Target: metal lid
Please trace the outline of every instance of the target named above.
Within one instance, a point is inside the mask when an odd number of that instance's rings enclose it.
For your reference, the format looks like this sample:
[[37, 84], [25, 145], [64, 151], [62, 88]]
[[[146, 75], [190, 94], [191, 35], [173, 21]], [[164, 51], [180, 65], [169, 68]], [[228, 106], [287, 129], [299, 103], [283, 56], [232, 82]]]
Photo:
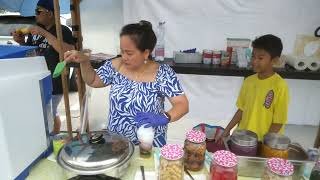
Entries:
[[264, 136], [264, 144], [265, 144], [271, 148], [281, 150], [285, 150], [289, 148], [290, 140], [287, 136], [281, 134], [275, 133], [269, 133]]
[[90, 141], [87, 135], [82, 135], [80, 140], [75, 139], [66, 144], [60, 152], [59, 152], [57, 160], [59, 165], [69, 170], [81, 175], [87, 175], [100, 174], [112, 169], [119, 167], [124, 164], [130, 159], [133, 154], [134, 150], [134, 145], [126, 138], [121, 135], [109, 132], [103, 132], [105, 133], [100, 133], [91, 137]]
[[253, 132], [248, 130], [235, 130], [231, 136], [231, 141], [236, 144], [240, 146], [253, 146], [257, 145], [258, 141], [258, 137], [256, 133]]

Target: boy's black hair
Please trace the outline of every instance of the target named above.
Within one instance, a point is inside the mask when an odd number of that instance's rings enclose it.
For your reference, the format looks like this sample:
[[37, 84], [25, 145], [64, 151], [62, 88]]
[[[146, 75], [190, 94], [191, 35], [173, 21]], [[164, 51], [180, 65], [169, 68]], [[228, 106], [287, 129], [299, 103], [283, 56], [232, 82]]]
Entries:
[[138, 49], [142, 52], [143, 52], [148, 49], [150, 52], [149, 58], [151, 59], [151, 53], [153, 50], [156, 44], [157, 40], [156, 36], [152, 28], [152, 24], [150, 22], [143, 20], [142, 19], [139, 23], [129, 24], [124, 26], [121, 31], [120, 36], [120, 37], [124, 35], [128, 35], [135, 44]]
[[252, 42], [252, 46], [253, 48], [262, 49], [269, 53], [272, 59], [276, 57], [280, 57], [282, 52], [283, 48], [282, 42], [280, 38], [271, 34], [267, 34], [259, 37]]

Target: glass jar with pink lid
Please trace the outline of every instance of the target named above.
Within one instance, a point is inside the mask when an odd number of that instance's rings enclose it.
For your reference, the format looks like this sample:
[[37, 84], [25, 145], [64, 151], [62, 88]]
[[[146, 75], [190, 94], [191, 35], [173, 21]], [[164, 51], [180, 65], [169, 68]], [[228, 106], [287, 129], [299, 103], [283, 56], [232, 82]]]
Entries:
[[186, 139], [184, 143], [184, 152], [185, 150], [184, 162], [185, 168], [192, 171], [198, 171], [202, 169], [204, 164], [205, 159], [206, 145], [206, 137], [205, 133], [202, 132], [197, 130], [189, 130], [186, 135]]
[[173, 144], [167, 144], [162, 147], [160, 153], [160, 162], [159, 179], [162, 180], [168, 180], [166, 179], [175, 180], [183, 180], [184, 176], [184, 161], [183, 156], [184, 158], [184, 152], [182, 146]]

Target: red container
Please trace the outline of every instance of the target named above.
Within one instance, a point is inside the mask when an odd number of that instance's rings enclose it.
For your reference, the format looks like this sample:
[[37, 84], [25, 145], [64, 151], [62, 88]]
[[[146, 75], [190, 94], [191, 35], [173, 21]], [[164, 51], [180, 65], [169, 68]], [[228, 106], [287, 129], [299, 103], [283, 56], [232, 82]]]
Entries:
[[203, 64], [211, 64], [212, 62], [213, 55], [213, 51], [212, 50], [208, 50], [206, 49], [204, 50], [203, 51]]
[[228, 58], [227, 66], [228, 65], [232, 64], [231, 63], [232, 56], [233, 52], [233, 47], [227, 47], [226, 53], [227, 52], [229, 60]]
[[212, 64], [217, 65], [219, 65], [221, 60], [221, 51], [213, 51], [213, 53]]

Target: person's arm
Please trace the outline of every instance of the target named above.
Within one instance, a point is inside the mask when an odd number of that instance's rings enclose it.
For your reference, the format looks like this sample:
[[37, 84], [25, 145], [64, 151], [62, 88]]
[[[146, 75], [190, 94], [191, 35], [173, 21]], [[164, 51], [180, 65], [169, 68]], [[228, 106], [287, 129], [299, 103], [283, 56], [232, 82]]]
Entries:
[[179, 95], [181, 96], [177, 96], [169, 98], [169, 100], [172, 106], [172, 108], [168, 111], [167, 112], [170, 116], [170, 122], [173, 122], [178, 120], [182, 117], [189, 112], [189, 103], [187, 97], [184, 95]]
[[78, 51], [73, 50], [71, 51], [67, 51], [64, 55], [64, 60], [67, 62], [75, 62], [80, 63], [81, 73], [82, 71], [82, 77], [86, 84], [90, 85], [89, 86], [97, 88], [106, 86], [101, 80], [96, 72], [93, 68], [90, 63], [89, 57]]
[[241, 121], [242, 115], [242, 110], [238, 109], [237, 111], [230, 122], [229, 123], [225, 129], [224, 134], [223, 132], [222, 137], [226, 137], [230, 135], [230, 132], [232, 129], [233, 128]]
[[272, 133], [278, 133], [281, 129], [283, 125], [278, 123], [272, 123], [269, 129], [269, 132]]
[[134, 118], [136, 122], [136, 125], [139, 129], [143, 124], [145, 128], [152, 127], [164, 126], [171, 122], [177, 121], [178, 120], [189, 111], [189, 104], [187, 98], [183, 93], [182, 95], [180, 95], [169, 98], [170, 104], [171, 102], [172, 107], [168, 112], [160, 113], [160, 114], [152, 112], [138, 112]]
[[236, 113], [234, 115], [232, 119], [229, 123], [225, 129], [223, 134], [219, 137], [218, 136], [216, 140], [220, 140], [221, 138], [228, 137], [230, 134], [230, 132], [232, 129], [234, 127], [241, 121], [244, 107], [245, 107], [246, 97], [246, 80], [244, 80], [244, 84], [243, 82], [236, 104], [236, 105], [238, 109]]
[[[45, 31], [44, 36], [48, 41], [49, 44], [58, 52], [60, 52], [60, 48], [59, 43], [57, 38], [47, 31]], [[74, 50], [74, 48], [75, 50], [74, 45], [69, 44], [65, 42], [63, 42], [63, 50], [66, 51]]]
[[[31, 35], [32, 34], [38, 34], [44, 37], [48, 40], [48, 43], [58, 52], [60, 52], [60, 48], [58, 39], [53, 35], [49, 32], [42, 28], [38, 26], [34, 26], [30, 28]], [[65, 42], [63, 42], [63, 47], [61, 48], [65, 51], [74, 50], [74, 45], [69, 44]]]

